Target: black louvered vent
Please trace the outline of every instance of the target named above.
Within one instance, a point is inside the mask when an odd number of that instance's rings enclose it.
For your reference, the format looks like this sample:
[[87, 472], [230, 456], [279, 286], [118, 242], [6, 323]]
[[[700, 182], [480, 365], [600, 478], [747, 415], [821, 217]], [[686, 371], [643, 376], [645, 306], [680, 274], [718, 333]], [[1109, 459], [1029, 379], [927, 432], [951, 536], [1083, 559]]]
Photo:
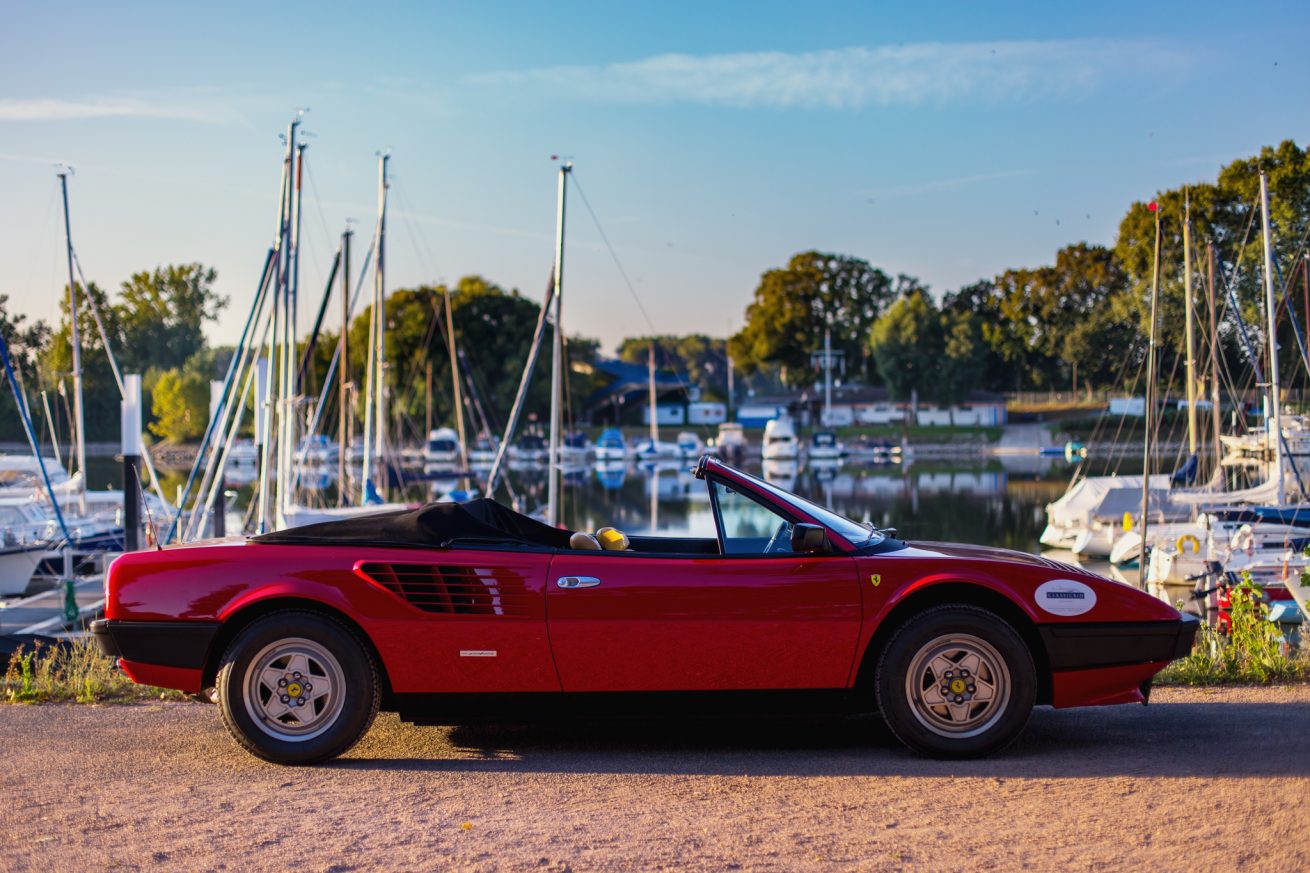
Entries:
[[437, 614], [523, 617], [529, 615], [532, 595], [526, 590], [522, 576], [484, 568], [419, 564], [365, 563], [359, 566], [359, 572], [420, 609]]

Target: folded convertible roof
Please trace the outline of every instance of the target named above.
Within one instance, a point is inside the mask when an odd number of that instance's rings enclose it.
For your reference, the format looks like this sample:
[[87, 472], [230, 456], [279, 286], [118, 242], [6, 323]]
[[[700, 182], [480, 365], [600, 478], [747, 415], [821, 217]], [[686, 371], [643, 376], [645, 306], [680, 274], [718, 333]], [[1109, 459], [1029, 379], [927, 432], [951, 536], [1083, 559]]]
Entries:
[[482, 498], [463, 503], [433, 503], [411, 510], [386, 511], [263, 534], [252, 538], [251, 542], [272, 544], [325, 545], [366, 545], [434, 548], [446, 545], [487, 543], [512, 544], [562, 549], [567, 548], [571, 532], [547, 525], [489, 499]]

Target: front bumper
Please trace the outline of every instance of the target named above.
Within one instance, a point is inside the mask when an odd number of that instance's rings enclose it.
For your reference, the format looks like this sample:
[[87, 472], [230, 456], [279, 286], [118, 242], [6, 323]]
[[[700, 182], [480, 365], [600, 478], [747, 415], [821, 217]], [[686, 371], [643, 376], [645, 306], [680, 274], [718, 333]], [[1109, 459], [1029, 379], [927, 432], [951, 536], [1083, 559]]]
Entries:
[[204, 667], [212, 642], [220, 627], [220, 622], [180, 622], [109, 620], [92, 621], [90, 630], [101, 652], [111, 657], [136, 664], [192, 670], [199, 670]]
[[1157, 662], [1168, 662], [1190, 654], [1200, 623], [1196, 616], [1184, 615], [1175, 621], [1068, 623], [1040, 625], [1038, 631], [1044, 643], [1052, 671], [1082, 670]]

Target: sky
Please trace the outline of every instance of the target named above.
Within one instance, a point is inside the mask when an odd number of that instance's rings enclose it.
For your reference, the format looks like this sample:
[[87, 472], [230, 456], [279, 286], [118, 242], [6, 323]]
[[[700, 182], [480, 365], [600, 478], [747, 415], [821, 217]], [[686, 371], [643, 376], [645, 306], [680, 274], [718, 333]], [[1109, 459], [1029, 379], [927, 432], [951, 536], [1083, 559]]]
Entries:
[[298, 109], [308, 107], [302, 288], [317, 295], [348, 219], [367, 237], [376, 212], [377, 152], [390, 150], [392, 171], [387, 272], [389, 289], [477, 274], [537, 299], [544, 291], [553, 258], [557, 156], [576, 163], [568, 211], [564, 317], [568, 333], [597, 337], [610, 350], [626, 335], [699, 332], [722, 336], [738, 329], [761, 274], [808, 248], [862, 257], [888, 273], [916, 275], [939, 294], [1010, 268], [1049, 264], [1060, 247], [1080, 240], [1109, 245], [1129, 204], [1190, 181], [1212, 180], [1222, 165], [1288, 138], [1310, 141], [1310, 5], [1302, 3], [775, 3], [771, 2], [543, 3], [34, 3], [0, 0], [0, 288], [12, 310], [53, 320], [66, 278], [56, 162], [69, 164], [72, 236], [87, 278], [111, 290], [136, 271], [197, 260], [218, 270], [217, 290], [231, 302], [209, 334], [214, 343], [235, 341], [253, 299], [262, 261], [276, 227], [282, 131]]

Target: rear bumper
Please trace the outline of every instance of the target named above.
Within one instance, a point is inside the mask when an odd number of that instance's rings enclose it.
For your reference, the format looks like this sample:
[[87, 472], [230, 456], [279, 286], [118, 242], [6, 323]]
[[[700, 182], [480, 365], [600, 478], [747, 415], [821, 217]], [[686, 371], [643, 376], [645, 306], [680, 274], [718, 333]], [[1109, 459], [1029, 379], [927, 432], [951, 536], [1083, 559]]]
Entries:
[[1200, 620], [1193, 616], [1185, 615], [1174, 621], [1070, 623], [1039, 625], [1038, 630], [1046, 649], [1049, 664], [1053, 672], [1095, 669], [1172, 661], [1190, 653]]
[[198, 671], [204, 667], [212, 642], [220, 627], [220, 622], [170, 622], [113, 620], [93, 621], [90, 630], [101, 651], [111, 657], [136, 664]]

